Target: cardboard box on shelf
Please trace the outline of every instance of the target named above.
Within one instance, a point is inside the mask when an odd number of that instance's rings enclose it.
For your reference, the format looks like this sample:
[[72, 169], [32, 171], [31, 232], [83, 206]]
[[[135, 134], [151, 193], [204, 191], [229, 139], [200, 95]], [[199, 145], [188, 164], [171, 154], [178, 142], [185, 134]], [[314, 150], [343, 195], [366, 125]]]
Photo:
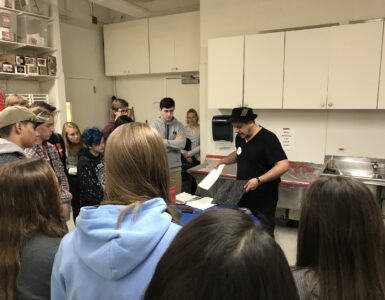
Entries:
[[12, 32], [11, 32], [9, 28], [4, 27], [0, 27], [0, 39], [7, 41], [15, 41], [15, 34]]
[[20, 55], [16, 55], [16, 65], [23, 65], [24, 67], [25, 63], [25, 57]]
[[0, 25], [3, 27], [7, 28], [11, 28], [11, 20], [10, 15], [6, 14], [0, 14]]
[[27, 44], [29, 44], [39, 46], [47, 46], [46, 41], [47, 40], [38, 33], [33, 33], [35, 34], [31, 34], [27, 35]]
[[38, 67], [39, 71], [39, 74], [42, 75], [48, 75], [48, 68], [46, 67]]
[[38, 57], [37, 60], [37, 66], [40, 67], [47, 67], [47, 60], [46, 58], [42, 58]]
[[16, 65], [15, 68], [15, 73], [18, 74], [26, 74], [26, 66], [22, 65]]
[[2, 31], [1, 35], [1, 39], [5, 41], [14, 42], [15, 40], [15, 34], [12, 32], [8, 32]]
[[27, 68], [27, 74], [30, 75], [39, 75], [38, 68], [39, 67], [28, 65]]
[[7, 62], [0, 62], [1, 66], [1, 72], [12, 73], [14, 73], [14, 65]]
[[57, 68], [56, 61], [56, 57], [52, 56], [47, 56], [47, 61], [48, 75], [52, 76], [56, 76]]
[[24, 56], [17, 55], [13, 54], [0, 54], [0, 61], [2, 61], [10, 63], [14, 65], [24, 65], [25, 61], [24, 60]]
[[25, 56], [25, 65], [30, 66], [36, 66], [36, 58], [31, 56]]

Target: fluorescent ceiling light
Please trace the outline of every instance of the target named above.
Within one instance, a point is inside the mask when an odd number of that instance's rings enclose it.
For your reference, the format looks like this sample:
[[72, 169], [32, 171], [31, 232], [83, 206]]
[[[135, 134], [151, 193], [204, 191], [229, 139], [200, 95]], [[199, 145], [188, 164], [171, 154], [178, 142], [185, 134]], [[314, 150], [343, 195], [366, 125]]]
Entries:
[[135, 17], [139, 18], [148, 16], [150, 13], [150, 11], [142, 7], [132, 3], [122, 0], [92, 0], [92, 2], [98, 5], [103, 6], [112, 10], [119, 12]]

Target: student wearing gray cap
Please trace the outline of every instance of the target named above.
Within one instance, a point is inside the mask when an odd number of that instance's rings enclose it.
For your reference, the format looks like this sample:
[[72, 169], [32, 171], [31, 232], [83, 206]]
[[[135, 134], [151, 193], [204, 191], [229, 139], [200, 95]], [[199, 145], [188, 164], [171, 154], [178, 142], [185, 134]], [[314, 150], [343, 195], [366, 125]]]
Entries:
[[28, 147], [32, 147], [34, 145], [36, 138], [35, 128], [36, 126], [45, 122], [46, 118], [34, 115], [28, 108], [21, 106], [13, 106], [6, 108], [0, 112], [0, 165], [16, 160], [25, 158], [24, 149]]
[[237, 163], [237, 179], [242, 180], [248, 180], [244, 187], [245, 192], [238, 204], [239, 206], [248, 208], [258, 217], [265, 226], [270, 235], [274, 237], [275, 217], [275, 212], [278, 199], [278, 189], [280, 181], [280, 176], [286, 172], [289, 168], [289, 163], [285, 153], [276, 135], [254, 122], [257, 116], [252, 109], [245, 107], [233, 108], [230, 120], [234, 129], [237, 134], [235, 143], [237, 149], [224, 158], [220, 160], [218, 164], [226, 164]]

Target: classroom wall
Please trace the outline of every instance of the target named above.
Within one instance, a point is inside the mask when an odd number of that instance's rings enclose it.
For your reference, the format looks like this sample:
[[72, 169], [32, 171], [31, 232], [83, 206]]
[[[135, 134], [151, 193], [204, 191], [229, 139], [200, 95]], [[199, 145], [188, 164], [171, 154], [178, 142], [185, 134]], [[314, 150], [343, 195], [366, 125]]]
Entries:
[[[207, 109], [207, 39], [235, 35], [252, 34], [267, 30], [273, 30], [333, 23], [340, 23], [344, 24], [350, 21], [380, 18], [385, 16], [385, 2], [378, 0], [262, 0], [258, 1], [252, 0], [200, 0], [200, 9], [201, 65], [200, 72], [201, 81], [200, 101], [202, 120], [201, 125], [202, 147], [202, 153], [219, 154], [225, 155], [234, 150], [234, 145], [227, 143], [217, 143], [212, 141], [211, 117], [219, 113], [228, 114], [232, 111]], [[385, 158], [385, 111], [356, 111], [294, 110], [258, 110], [258, 122], [263, 126], [273, 131], [280, 137], [283, 128], [289, 127], [293, 136], [290, 150], [286, 151], [290, 160], [322, 163], [325, 155], [347, 155]]]
[[109, 23], [109, 10], [103, 8], [95, 5], [95, 9], [94, 13], [98, 19], [98, 24], [92, 24], [91, 19], [91, 8], [88, 0], [68, 0], [64, 1], [60, 1], [59, 11], [60, 15], [60, 27], [63, 67], [65, 78], [66, 93], [67, 101], [71, 103], [72, 111], [72, 120], [78, 124], [82, 130], [86, 127], [93, 126], [104, 127], [108, 120], [109, 116], [109, 109], [113, 92], [113, 80], [104, 75], [104, 57], [102, 27], [103, 23]]
[[185, 119], [186, 111], [190, 108], [195, 108], [199, 112], [199, 84], [182, 84], [180, 76], [167, 75], [144, 75], [142, 76], [130, 76], [116, 77], [115, 82], [116, 94], [129, 102], [130, 107], [134, 107], [136, 121], [147, 122], [152, 125], [154, 118], [159, 117], [159, 103], [162, 98], [167, 96], [171, 97], [175, 100], [176, 104], [174, 116], [185, 125]]

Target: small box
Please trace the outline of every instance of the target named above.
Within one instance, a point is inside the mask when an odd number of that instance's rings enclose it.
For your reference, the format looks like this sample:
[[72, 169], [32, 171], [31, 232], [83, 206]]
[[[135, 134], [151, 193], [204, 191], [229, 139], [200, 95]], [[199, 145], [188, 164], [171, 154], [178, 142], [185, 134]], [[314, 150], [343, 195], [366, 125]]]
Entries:
[[47, 67], [47, 60], [46, 58], [42, 58], [38, 57], [37, 60], [37, 66], [40, 67]]
[[16, 64], [16, 55], [14, 54], [0, 54], [0, 61], [9, 63], [14, 64]]
[[15, 34], [13, 32], [9, 32], [1, 31], [1, 39], [5, 41], [7, 41], [14, 42], [15, 40]]
[[48, 68], [46, 67], [38, 67], [39, 73], [39, 75], [48, 75]]
[[9, 14], [0, 14], [1, 19], [0, 20], [0, 25], [3, 27], [7, 28], [11, 28], [11, 19]]
[[2, 62], [1, 65], [1, 71], [3, 72], [10, 73], [14, 73], [14, 65], [11, 64], [6, 62]]
[[30, 75], [39, 75], [38, 68], [39, 67], [29, 65], [25, 66], [27, 67], [27, 74]]
[[14, 65], [24, 65], [24, 56], [21, 56], [13, 54], [0, 54], [0, 61], [2, 61], [10, 63]]
[[14, 13], [3, 10], [0, 7], [0, 31], [2, 32], [0, 38], [7, 41], [15, 41], [16, 39], [17, 25], [17, 15]]
[[39, 46], [46, 46], [47, 44], [46, 39], [43, 37], [38, 33], [33, 33], [35, 34], [28, 34], [27, 37], [27, 44]]
[[25, 58], [24, 56], [16, 55], [15, 59], [16, 63], [16, 65], [23, 65], [24, 67], [25, 63]]
[[43, 47], [48, 47], [48, 20], [38, 18], [38, 17], [26, 15], [20, 15], [17, 19], [17, 30], [18, 42], [23, 43], [30, 44]]
[[15, 68], [15, 73], [18, 74], [26, 74], [26, 66], [22, 65], [16, 65]]
[[25, 56], [25, 65], [28, 66], [36, 66], [36, 58], [34, 57], [29, 56]]
[[47, 56], [47, 61], [48, 75], [52, 76], [56, 76], [57, 68], [56, 61], [56, 57], [52, 56]]

